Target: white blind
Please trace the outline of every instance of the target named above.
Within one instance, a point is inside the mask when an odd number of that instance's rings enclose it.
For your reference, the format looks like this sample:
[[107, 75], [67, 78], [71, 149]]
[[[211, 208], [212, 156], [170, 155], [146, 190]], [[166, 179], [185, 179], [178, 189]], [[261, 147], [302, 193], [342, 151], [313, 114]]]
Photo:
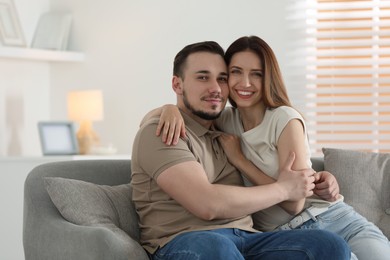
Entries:
[[[320, 154], [322, 147], [334, 147], [338, 148], [379, 152], [390, 152], [390, 0], [309, 0], [305, 1], [296, 1], [294, 6], [291, 10], [292, 28], [298, 31], [304, 29], [303, 39], [298, 43], [292, 67], [305, 67], [305, 78], [297, 81], [304, 84], [304, 88], [295, 88], [294, 83], [289, 86], [289, 92], [293, 103], [304, 114], [308, 127], [310, 144], [313, 155]], [[289, 80], [293, 80], [294, 76], [290, 76]]]

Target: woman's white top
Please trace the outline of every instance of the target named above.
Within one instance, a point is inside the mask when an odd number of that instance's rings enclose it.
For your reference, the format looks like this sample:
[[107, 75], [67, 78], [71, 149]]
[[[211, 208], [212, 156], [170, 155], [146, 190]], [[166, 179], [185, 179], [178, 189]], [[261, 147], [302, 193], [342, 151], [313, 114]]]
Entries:
[[[218, 128], [225, 132], [239, 136], [241, 140], [241, 147], [244, 154], [249, 160], [266, 174], [275, 179], [278, 179], [279, 169], [279, 160], [277, 148], [278, 139], [289, 121], [296, 119], [300, 120], [306, 134], [306, 125], [301, 115], [293, 108], [286, 106], [282, 106], [274, 109], [267, 109], [261, 123], [253, 129], [245, 132], [240, 117], [238, 109], [231, 107], [225, 108], [220, 117], [215, 121]], [[253, 214], [254, 228], [264, 231], [270, 231], [291, 220], [293, 216], [288, 213], [279, 206], [276, 205]], [[314, 197], [306, 199], [306, 207], [310, 205], [314, 202], [318, 204], [332, 204], [313, 195]], [[307, 153], [306, 158], [307, 166], [311, 167], [310, 155], [310, 150], [307, 138], [305, 144]], [[245, 185], [252, 186], [248, 179], [243, 175]]]

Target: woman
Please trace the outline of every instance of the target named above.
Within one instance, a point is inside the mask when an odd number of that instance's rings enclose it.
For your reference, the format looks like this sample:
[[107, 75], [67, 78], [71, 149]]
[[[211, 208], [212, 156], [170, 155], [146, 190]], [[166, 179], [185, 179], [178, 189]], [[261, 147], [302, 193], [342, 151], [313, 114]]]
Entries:
[[[232, 107], [225, 108], [219, 119], [215, 122], [217, 127], [226, 133], [219, 138], [229, 159], [244, 175], [247, 185], [261, 185], [276, 180], [279, 165], [285, 161], [292, 150], [297, 155], [292, 169], [297, 169], [311, 167], [310, 154], [307, 138], [305, 123], [301, 115], [291, 106], [276, 58], [269, 45], [257, 36], [238, 38], [226, 51], [225, 59], [228, 66], [229, 78], [230, 101]], [[349, 244], [353, 253], [352, 259], [386, 259], [390, 254], [390, 242], [376, 226], [367, 220], [342, 201], [343, 197], [338, 194], [338, 186], [333, 176], [327, 172], [321, 172], [317, 176], [316, 194], [321, 197], [314, 196], [301, 201], [286, 202], [259, 212], [253, 215], [254, 223], [256, 228], [264, 231], [289, 229], [293, 228], [308, 229], [326, 229], [342, 236]], [[171, 108], [163, 110], [157, 134], [163, 133], [163, 140], [168, 144], [176, 142], [179, 133], [184, 134], [184, 125], [178, 115]], [[293, 216], [301, 211], [298, 217]]]

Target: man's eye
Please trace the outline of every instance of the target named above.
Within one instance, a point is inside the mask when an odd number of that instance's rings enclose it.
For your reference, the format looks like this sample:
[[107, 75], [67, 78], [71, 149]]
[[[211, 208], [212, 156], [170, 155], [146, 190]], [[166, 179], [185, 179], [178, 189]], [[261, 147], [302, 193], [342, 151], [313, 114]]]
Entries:
[[218, 79], [220, 80], [218, 81], [225, 83], [227, 83], [228, 80], [227, 77], [222, 77]]
[[207, 80], [207, 76], [198, 76], [198, 79], [201, 80]]

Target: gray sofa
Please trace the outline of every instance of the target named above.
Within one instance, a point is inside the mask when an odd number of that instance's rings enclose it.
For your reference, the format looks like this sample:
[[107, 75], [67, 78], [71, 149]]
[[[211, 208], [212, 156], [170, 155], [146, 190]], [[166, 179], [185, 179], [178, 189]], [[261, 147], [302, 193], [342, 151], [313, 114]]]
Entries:
[[[133, 224], [133, 238], [129, 237], [126, 243], [115, 233], [108, 229], [98, 226], [83, 226], [73, 224], [64, 219], [50, 198], [44, 184], [44, 176], [61, 177], [80, 180], [97, 184], [114, 185], [129, 183], [131, 177], [130, 160], [82, 160], [78, 161], [70, 161], [49, 163], [38, 166], [30, 172], [25, 182], [24, 193], [23, 243], [26, 260], [61, 260], [80, 259], [85, 260], [114, 259], [135, 259], [139, 260], [150, 259], [137, 241], [139, 237], [137, 214], [133, 211], [129, 215]], [[129, 249], [133, 250], [129, 254]]]
[[[77, 225], [65, 220], [49, 196], [44, 181], [45, 177], [61, 177], [73, 180], [81, 180], [91, 184], [112, 186], [129, 183], [131, 176], [131, 160], [88, 160], [86, 161], [72, 161], [48, 163], [34, 168], [29, 174], [25, 182], [24, 206], [23, 242], [26, 260], [36, 259], [40, 260], [51, 259], [91, 259], [95, 260], [102, 259], [148, 259], [148, 256], [137, 241], [139, 237], [138, 220], [133, 204], [129, 203], [129, 210], [126, 214], [127, 227], [126, 234], [118, 232], [117, 226], [107, 228], [103, 225], [97, 224], [89, 219], [88, 225]], [[324, 158], [313, 158], [313, 168], [318, 171], [324, 170]], [[84, 188], [77, 188], [80, 190], [74, 190], [70, 194], [84, 190]], [[63, 186], [58, 186], [51, 190], [54, 192]], [[131, 192], [127, 191], [130, 196]]]

